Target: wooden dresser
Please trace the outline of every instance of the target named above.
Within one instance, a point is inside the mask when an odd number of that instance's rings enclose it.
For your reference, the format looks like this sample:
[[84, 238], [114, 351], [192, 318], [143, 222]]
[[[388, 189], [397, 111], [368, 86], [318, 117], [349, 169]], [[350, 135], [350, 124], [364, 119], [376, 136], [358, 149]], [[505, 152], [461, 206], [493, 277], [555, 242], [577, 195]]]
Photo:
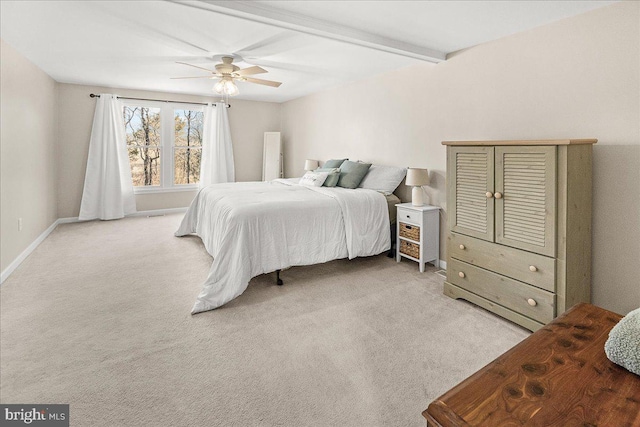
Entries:
[[478, 141], [447, 141], [447, 193], [448, 216], [447, 259], [447, 277], [443, 293], [453, 298], [463, 298], [533, 331], [539, 328], [576, 303], [590, 301], [591, 261], [592, 145], [598, 141], [594, 139], [574, 140]]
[[604, 352], [604, 344], [612, 327], [620, 320], [621, 316], [589, 304], [579, 304], [556, 319], [431, 403], [423, 413], [430, 427], [477, 426], [496, 427], [500, 426], [619, 427], [640, 427], [640, 377], [609, 361]]

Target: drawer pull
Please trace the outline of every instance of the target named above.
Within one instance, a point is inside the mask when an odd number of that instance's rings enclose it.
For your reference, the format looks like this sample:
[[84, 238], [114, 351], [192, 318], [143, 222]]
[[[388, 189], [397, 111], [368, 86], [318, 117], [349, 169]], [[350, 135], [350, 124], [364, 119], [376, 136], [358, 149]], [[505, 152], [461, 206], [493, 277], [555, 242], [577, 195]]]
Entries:
[[464, 272], [460, 272], [458, 273], [459, 277], [464, 278], [465, 278], [465, 274]]
[[537, 304], [536, 300], [535, 300], [531, 298], [530, 297], [527, 301], [529, 305], [535, 307]]
[[539, 269], [535, 266], [531, 265], [529, 268], [530, 271], [533, 272], [537, 272], [538, 270]]
[[494, 195], [495, 198], [497, 199], [501, 199], [503, 197], [502, 193], [498, 192], [497, 191]]
[[465, 245], [461, 244], [460, 243], [459, 247], [461, 250], [465, 250], [466, 249]]
[[492, 198], [493, 196], [494, 195], [490, 192], [486, 192], [486, 197], [488, 198]]

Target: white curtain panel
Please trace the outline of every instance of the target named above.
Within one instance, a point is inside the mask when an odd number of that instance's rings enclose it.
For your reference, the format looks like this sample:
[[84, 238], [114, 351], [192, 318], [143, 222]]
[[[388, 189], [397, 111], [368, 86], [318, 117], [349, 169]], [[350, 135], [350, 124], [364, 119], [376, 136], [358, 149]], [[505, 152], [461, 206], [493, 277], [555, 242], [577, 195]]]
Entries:
[[235, 176], [233, 150], [227, 108], [225, 103], [216, 103], [214, 107], [209, 103], [205, 108], [204, 116], [200, 180], [199, 187], [203, 188], [211, 184], [233, 182], [235, 181]]
[[101, 94], [97, 100], [90, 142], [89, 152], [79, 219], [84, 220], [100, 219], [105, 220], [117, 219], [136, 212], [136, 207], [131, 172], [126, 144], [125, 126], [123, 116], [123, 103], [118, 100], [116, 95], [108, 94]]

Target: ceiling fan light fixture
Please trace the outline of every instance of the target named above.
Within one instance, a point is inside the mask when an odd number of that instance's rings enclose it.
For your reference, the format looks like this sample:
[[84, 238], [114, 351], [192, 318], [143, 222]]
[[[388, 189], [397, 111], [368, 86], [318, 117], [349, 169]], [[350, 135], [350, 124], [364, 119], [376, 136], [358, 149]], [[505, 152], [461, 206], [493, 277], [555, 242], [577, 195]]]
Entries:
[[213, 89], [215, 93], [222, 94], [224, 91], [224, 81], [222, 80], [220, 80], [215, 84]]
[[224, 77], [216, 83], [213, 88], [213, 91], [219, 94], [225, 94], [231, 96], [237, 95], [240, 92], [236, 85], [231, 78]]
[[237, 95], [239, 92], [238, 88], [235, 83], [231, 80], [226, 80], [224, 83], [224, 90], [227, 95], [232, 96]]

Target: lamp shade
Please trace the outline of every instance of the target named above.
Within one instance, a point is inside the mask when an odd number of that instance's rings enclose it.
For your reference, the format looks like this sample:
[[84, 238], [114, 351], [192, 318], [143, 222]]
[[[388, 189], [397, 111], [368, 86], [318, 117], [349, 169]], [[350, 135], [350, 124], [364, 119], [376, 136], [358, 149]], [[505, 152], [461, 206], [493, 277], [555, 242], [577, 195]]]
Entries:
[[419, 186], [428, 185], [430, 180], [429, 179], [428, 169], [413, 168], [409, 168], [407, 172], [406, 179], [406, 186]]
[[304, 170], [309, 171], [317, 169], [319, 167], [319, 163], [317, 160], [313, 160], [307, 159], [305, 162]]

